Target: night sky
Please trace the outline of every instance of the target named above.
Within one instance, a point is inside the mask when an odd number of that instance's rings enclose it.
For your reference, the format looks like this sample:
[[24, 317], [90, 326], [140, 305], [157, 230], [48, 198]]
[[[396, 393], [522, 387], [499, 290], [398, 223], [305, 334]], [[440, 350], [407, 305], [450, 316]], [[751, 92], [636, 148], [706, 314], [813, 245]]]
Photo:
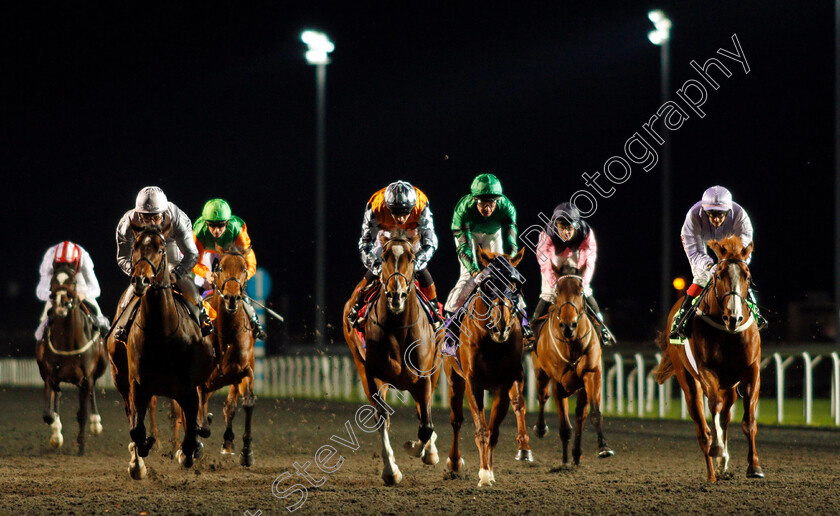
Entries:
[[[585, 185], [581, 173], [598, 171], [661, 106], [659, 49], [647, 40], [649, 8], [662, 8], [671, 19], [671, 94], [689, 79], [700, 79], [689, 63], [718, 57], [733, 73], [716, 92], [709, 87], [704, 119], [691, 111], [683, 126], [672, 134], [673, 272], [691, 277], [678, 235], [686, 211], [710, 185], [725, 184], [753, 218], [756, 248], [751, 268], [763, 303], [771, 309], [771, 334], [781, 334], [786, 305], [813, 291], [833, 291], [833, 191], [834, 43], [832, 2], [636, 2], [597, 8], [564, 2], [541, 8], [440, 5], [434, 9], [391, 5], [259, 2], [220, 8], [173, 6], [159, 8], [121, 3], [107, 7], [16, 8], [3, 17], [2, 196], [8, 242], [2, 258], [2, 329], [12, 348], [28, 354], [41, 305], [34, 295], [41, 256], [47, 247], [68, 238], [90, 250], [103, 291], [100, 303], [110, 316], [127, 279], [116, 266], [114, 228], [142, 185], [159, 185], [194, 221], [206, 199], [223, 196], [248, 225], [257, 259], [274, 277], [273, 307], [289, 297], [288, 329], [295, 340], [311, 340], [314, 246], [315, 73], [304, 61], [300, 32], [308, 28], [325, 31], [337, 45], [327, 75], [328, 323], [338, 325], [343, 302], [364, 271], [356, 248], [365, 202], [374, 191], [397, 179], [409, 180], [429, 196], [441, 245], [429, 267], [444, 298], [459, 273], [450, 226], [453, 207], [478, 172], [496, 173], [518, 211], [521, 231]], [[598, 238], [599, 256], [593, 287], [620, 340], [650, 340], [659, 322], [660, 219], [659, 166], [648, 173], [634, 165], [630, 178], [588, 218]], [[534, 307], [540, 276], [535, 258], [524, 260], [527, 302]], [[715, 53], [720, 48], [733, 50], [732, 35], [737, 34], [751, 71]], [[340, 330], [330, 334], [341, 345]]]

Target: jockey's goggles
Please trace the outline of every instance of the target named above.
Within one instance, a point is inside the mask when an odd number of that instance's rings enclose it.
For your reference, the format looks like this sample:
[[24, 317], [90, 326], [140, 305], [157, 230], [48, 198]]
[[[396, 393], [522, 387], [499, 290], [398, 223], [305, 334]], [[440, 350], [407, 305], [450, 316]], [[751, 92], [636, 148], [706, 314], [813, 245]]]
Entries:
[[212, 228], [223, 228], [227, 226], [228, 222], [226, 221], [207, 221], [207, 225]]
[[151, 213], [139, 213], [139, 218], [141, 223], [148, 224], [153, 223], [158, 224], [162, 222], [164, 217], [163, 213], [149, 214]]

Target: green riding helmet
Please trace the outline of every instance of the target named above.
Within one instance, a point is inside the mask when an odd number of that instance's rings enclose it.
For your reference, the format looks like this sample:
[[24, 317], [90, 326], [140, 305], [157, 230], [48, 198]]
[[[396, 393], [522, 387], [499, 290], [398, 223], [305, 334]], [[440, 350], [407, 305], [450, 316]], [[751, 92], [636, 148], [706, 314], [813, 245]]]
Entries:
[[484, 199], [494, 199], [502, 196], [502, 187], [500, 182], [496, 176], [492, 174], [479, 174], [473, 181], [471, 185], [471, 193], [473, 197]]
[[226, 222], [230, 220], [232, 213], [229, 205], [225, 200], [218, 198], [212, 199], [206, 202], [203, 208], [202, 217], [205, 221], [222, 222], [222, 221]]

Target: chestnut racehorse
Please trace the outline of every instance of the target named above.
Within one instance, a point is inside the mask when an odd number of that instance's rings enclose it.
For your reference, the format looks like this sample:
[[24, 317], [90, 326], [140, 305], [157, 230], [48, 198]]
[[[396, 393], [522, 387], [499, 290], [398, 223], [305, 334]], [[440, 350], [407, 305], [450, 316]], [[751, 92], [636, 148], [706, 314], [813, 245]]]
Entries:
[[425, 464], [435, 465], [439, 460], [431, 412], [432, 396], [440, 374], [440, 350], [432, 325], [422, 308], [414, 278], [415, 255], [413, 249], [420, 237], [409, 239], [402, 230], [395, 230], [389, 240], [382, 236], [382, 267], [380, 277], [382, 291], [377, 300], [370, 305], [365, 323], [365, 341], [361, 339], [347, 320], [347, 315], [355, 299], [355, 295], [344, 305], [344, 336], [350, 348], [366, 394], [375, 412], [382, 443], [383, 479], [386, 485], [397, 485], [403, 478], [395, 460], [389, 437], [390, 415], [394, 411], [385, 401], [385, 395], [390, 387], [399, 396], [399, 390], [407, 390], [415, 401], [420, 425], [418, 433], [419, 441], [407, 441], [404, 446], [409, 455], [421, 458]]
[[[453, 428], [453, 442], [447, 462], [447, 468], [456, 475], [464, 465], [459, 448], [460, 430], [464, 419], [463, 402], [465, 392], [475, 425], [475, 440], [479, 454], [479, 487], [494, 484], [493, 456], [500, 432], [500, 427], [512, 401], [517, 419], [517, 441], [519, 450], [515, 459], [533, 461], [525, 420], [525, 403], [523, 395], [524, 375], [522, 364], [523, 345], [522, 330], [514, 300], [504, 294], [518, 290], [518, 285], [508, 283], [508, 278], [491, 274], [481, 282], [477, 293], [467, 303], [461, 327], [457, 352], [458, 360], [452, 356], [444, 356], [444, 366], [449, 382], [451, 416], [450, 420]], [[513, 257], [485, 251], [480, 246], [477, 253], [483, 269], [490, 263], [502, 259], [515, 268], [524, 257], [524, 247]], [[484, 390], [491, 391], [493, 398], [489, 424], [486, 418], [484, 403]]]
[[145, 477], [146, 471], [142, 458], [146, 456], [155, 441], [155, 437], [147, 437], [144, 418], [152, 397], [162, 395], [175, 400], [184, 410], [186, 417], [186, 435], [181, 447], [182, 455], [178, 460], [186, 467], [191, 467], [197, 445], [196, 432], [197, 426], [198, 396], [197, 387], [206, 381], [213, 367], [214, 353], [210, 342], [202, 338], [200, 329], [183, 304], [174, 298], [166, 256], [166, 236], [170, 228], [168, 223], [165, 228], [155, 227], [146, 229], [132, 228], [134, 234], [131, 285], [125, 295], [139, 296], [139, 306], [131, 321], [126, 344], [116, 341], [112, 333], [108, 341], [108, 346], [114, 383], [124, 400], [131, 435], [129, 472], [132, 478], [139, 480]]
[[601, 344], [584, 304], [582, 271], [566, 267], [562, 269], [552, 265], [558, 277], [555, 289], [556, 301], [550, 308], [540, 331], [533, 361], [536, 376], [539, 405], [538, 423], [535, 428], [538, 437], [542, 437], [547, 433], [548, 427], [545, 421], [545, 404], [549, 396], [549, 384], [553, 386], [560, 426], [559, 430], [563, 451], [563, 465], [569, 465], [568, 447], [571, 430], [569, 415], [568, 398], [577, 392], [575, 436], [572, 454], [575, 466], [580, 463], [582, 434], [588, 409], [590, 419], [597, 432], [598, 442], [598, 458], [607, 458], [615, 454], [607, 445], [602, 430], [600, 399], [602, 377]]
[[[657, 343], [663, 352], [662, 360], [654, 371], [656, 381], [661, 384], [675, 374], [685, 395], [690, 415], [696, 424], [698, 441], [706, 461], [708, 482], [713, 482], [728, 472], [728, 427], [731, 416], [730, 409], [737, 399], [739, 386], [744, 400], [743, 431], [748, 441], [748, 467], [746, 473], [747, 478], [764, 478], [754, 444], [757, 428], [755, 413], [759, 401], [761, 346], [759, 330], [745, 299], [752, 278], [747, 263], [754, 246], [753, 242], [745, 247], [739, 237], [731, 236], [721, 241], [710, 241], [706, 244], [714, 251], [718, 259], [711, 286], [696, 305], [697, 311], [687, 343], [676, 345], [669, 342], [668, 336], [673, 318], [683, 300], [678, 300], [670, 312], [666, 332], [658, 334]], [[707, 399], [714, 426], [714, 433], [707, 425], [703, 403], [704, 394]]]
[[217, 314], [214, 324], [215, 332], [210, 335], [216, 354], [216, 366], [208, 379], [199, 389], [200, 400], [199, 421], [208, 433], [212, 417], [207, 411], [209, 400], [213, 392], [224, 386], [230, 386], [224, 409], [226, 427], [221, 454], [234, 454], [234, 435], [232, 426], [240, 395], [245, 413], [245, 427], [240, 462], [244, 466], [253, 466], [254, 456], [251, 446], [251, 421], [255, 404], [254, 385], [254, 371], [255, 367], [254, 348], [255, 341], [248, 316], [243, 305], [248, 268], [246, 257], [251, 248], [243, 250], [235, 247], [225, 250], [216, 247], [221, 257], [214, 274], [213, 293], [210, 299], [210, 305]]
[[[104, 343], [98, 328], [91, 319], [90, 312], [84, 307], [76, 289], [76, 268], [70, 264], [55, 264], [51, 282], [51, 297], [53, 305], [51, 319], [36, 347], [36, 359], [40, 374], [45, 383], [45, 408], [43, 419], [52, 429], [50, 442], [55, 448], [63, 445], [62, 427], [59, 415], [60, 383], [65, 382], [77, 385], [79, 394], [79, 408], [77, 415], [79, 430], [77, 439], [79, 455], [83, 455], [85, 447], [85, 424], [89, 421], [91, 433], [98, 435], [103, 431], [95, 397], [95, 382], [104, 372], [107, 366]], [[89, 401], [92, 413], [88, 418], [87, 405]]]

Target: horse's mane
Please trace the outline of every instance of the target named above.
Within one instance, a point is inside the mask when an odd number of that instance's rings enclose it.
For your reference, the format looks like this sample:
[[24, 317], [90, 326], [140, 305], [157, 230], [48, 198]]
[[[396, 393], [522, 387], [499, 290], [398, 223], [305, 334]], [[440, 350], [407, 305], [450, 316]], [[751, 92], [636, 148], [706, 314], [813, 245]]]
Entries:
[[393, 230], [390, 234], [389, 240], [392, 241], [407, 242], [411, 242], [407, 232], [400, 228], [396, 228], [398, 229]]

